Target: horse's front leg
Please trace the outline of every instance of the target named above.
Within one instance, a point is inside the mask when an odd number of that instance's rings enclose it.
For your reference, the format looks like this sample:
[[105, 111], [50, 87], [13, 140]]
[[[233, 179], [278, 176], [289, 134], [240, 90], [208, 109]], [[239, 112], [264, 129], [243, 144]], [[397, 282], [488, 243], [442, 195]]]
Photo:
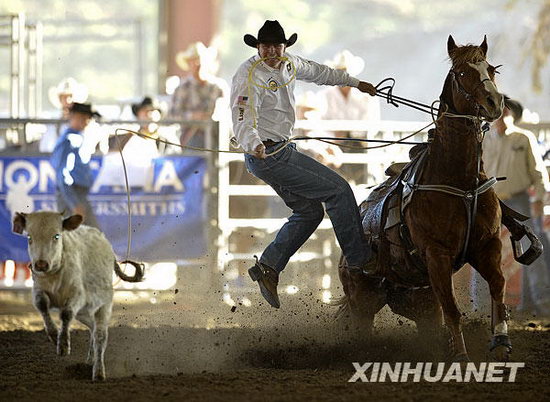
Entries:
[[495, 237], [487, 243], [483, 249], [475, 254], [472, 263], [473, 266], [487, 282], [489, 286], [492, 300], [492, 313], [491, 317], [492, 335], [492, 339], [490, 349], [498, 360], [507, 361], [512, 350], [512, 346], [508, 334], [508, 328], [507, 324], [508, 316], [506, 306], [504, 303], [505, 279], [501, 267], [501, 253], [502, 245], [499, 238]]
[[[343, 305], [349, 307], [353, 324], [359, 328], [368, 338], [372, 333], [375, 314], [385, 305], [385, 292], [380, 285], [381, 279], [377, 278], [368, 278], [362, 273], [353, 273], [348, 270], [346, 260], [342, 256], [339, 267], [339, 275], [345, 294], [345, 301]], [[342, 312], [347, 309], [341, 308]]]
[[454, 361], [468, 361], [469, 359], [466, 349], [460, 322], [461, 315], [456, 303], [453, 290], [452, 271], [452, 264], [453, 258], [446, 253], [446, 250], [438, 248], [428, 248], [426, 251], [426, 257], [429, 276], [433, 291], [439, 302], [443, 311], [445, 324], [450, 332], [449, 347], [450, 358]]

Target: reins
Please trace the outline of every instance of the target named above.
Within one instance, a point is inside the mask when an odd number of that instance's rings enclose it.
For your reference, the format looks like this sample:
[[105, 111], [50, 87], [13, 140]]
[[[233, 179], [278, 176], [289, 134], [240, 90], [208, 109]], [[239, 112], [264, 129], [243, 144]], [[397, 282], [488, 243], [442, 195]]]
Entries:
[[[436, 118], [434, 116], [434, 112], [439, 112], [439, 108], [434, 108], [435, 101], [429, 105], [392, 94], [395, 83], [395, 79], [390, 77], [382, 80], [375, 87], [377, 91], [375, 95], [386, 99], [387, 103], [397, 107], [403, 105], [428, 114], [433, 118], [429, 124], [397, 141], [370, 139], [363, 139], [328, 137], [295, 136], [290, 138], [280, 147], [273, 152], [265, 154], [268, 156], [272, 156], [283, 150], [294, 141], [311, 140], [315, 140], [348, 149], [357, 149], [370, 150], [382, 148], [392, 145], [398, 144], [407, 145], [414, 145], [427, 144], [426, 142], [406, 141], [408, 139], [424, 131], [433, 124], [434, 126], [443, 116], [466, 118], [481, 120], [476, 116], [472, 116], [456, 115], [445, 111]], [[131, 248], [131, 210], [130, 189], [128, 179], [127, 168], [125, 162], [121, 145], [118, 138], [119, 132], [125, 132], [146, 139], [154, 140], [163, 144], [178, 147], [182, 149], [189, 149], [197, 151], [216, 153], [246, 153], [241, 150], [223, 150], [198, 147], [176, 143], [160, 138], [154, 138], [150, 136], [139, 132], [124, 128], [116, 128], [115, 134], [118, 150], [122, 160], [127, 198], [128, 220], [128, 235], [126, 255], [126, 260], [129, 260]], [[351, 146], [337, 143], [334, 141], [347, 141], [383, 144], [372, 147], [363, 147]], [[251, 95], [250, 84], [269, 90], [274, 89], [256, 83], [253, 79], [250, 70], [248, 79], [249, 85], [249, 96]], [[278, 87], [282, 87], [288, 85], [296, 77], [296, 69], [292, 62], [293, 73], [289, 81]], [[474, 192], [474, 218], [477, 207], [477, 192]], [[257, 67], [257, 65], [265, 59], [260, 59], [255, 62], [252, 69]], [[480, 155], [478, 155], [478, 166], [480, 166]], [[286, 61], [291, 61], [286, 58], [280, 58]], [[382, 86], [389, 81], [390, 85]], [[476, 178], [476, 184], [480, 180]]]

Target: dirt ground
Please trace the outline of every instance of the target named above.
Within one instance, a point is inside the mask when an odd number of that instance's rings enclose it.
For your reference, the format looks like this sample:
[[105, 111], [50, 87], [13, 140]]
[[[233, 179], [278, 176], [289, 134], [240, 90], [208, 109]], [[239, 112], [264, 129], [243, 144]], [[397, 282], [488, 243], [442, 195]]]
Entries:
[[[60, 358], [42, 330], [40, 316], [32, 311], [27, 295], [12, 297], [0, 296], [0, 400], [79, 401], [95, 400], [124, 401], [180, 400], [191, 401], [298, 401], [391, 400], [414, 401], [447, 400], [501, 400], [527, 401], [548, 400], [550, 393], [550, 321], [533, 317], [512, 323], [511, 338], [514, 345], [512, 361], [525, 362], [525, 368], [519, 370], [516, 383], [413, 383], [348, 383], [355, 371], [351, 362], [410, 362], [443, 361], [444, 341], [439, 337], [420, 339], [411, 323], [385, 311], [377, 318], [375, 334], [369, 339], [345, 323], [338, 325], [331, 321], [335, 308], [305, 297], [283, 301], [283, 309], [276, 311], [264, 305], [247, 308], [239, 305], [235, 311], [220, 302], [215, 309], [178, 297], [167, 297], [153, 304], [145, 302], [131, 304], [117, 303], [111, 325], [106, 356], [107, 380], [101, 383], [91, 383], [91, 367], [84, 364], [89, 335], [79, 324], [73, 327], [71, 356]], [[493, 361], [486, 351], [490, 337], [488, 323], [465, 318], [465, 337], [472, 361]]]

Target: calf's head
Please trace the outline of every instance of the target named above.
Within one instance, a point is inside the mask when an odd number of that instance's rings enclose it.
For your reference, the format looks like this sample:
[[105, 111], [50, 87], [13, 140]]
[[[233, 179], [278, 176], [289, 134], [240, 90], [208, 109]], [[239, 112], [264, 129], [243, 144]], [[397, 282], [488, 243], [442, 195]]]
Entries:
[[60, 262], [63, 250], [63, 246], [62, 237], [65, 231], [75, 230], [82, 222], [84, 218], [80, 215], [73, 215], [63, 220], [63, 214], [55, 212], [43, 211], [27, 214], [18, 212], [14, 217], [13, 222], [13, 232], [21, 235], [26, 231], [28, 242], [28, 251], [31, 261], [30, 267], [34, 274], [40, 275], [50, 273], [57, 270]]

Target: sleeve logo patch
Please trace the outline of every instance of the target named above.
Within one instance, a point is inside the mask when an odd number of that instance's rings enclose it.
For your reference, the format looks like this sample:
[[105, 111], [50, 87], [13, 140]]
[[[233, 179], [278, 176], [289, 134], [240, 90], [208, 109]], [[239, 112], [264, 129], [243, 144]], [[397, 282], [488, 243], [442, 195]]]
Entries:
[[239, 108], [238, 122], [239, 121], [243, 121], [244, 119], [244, 108]]

